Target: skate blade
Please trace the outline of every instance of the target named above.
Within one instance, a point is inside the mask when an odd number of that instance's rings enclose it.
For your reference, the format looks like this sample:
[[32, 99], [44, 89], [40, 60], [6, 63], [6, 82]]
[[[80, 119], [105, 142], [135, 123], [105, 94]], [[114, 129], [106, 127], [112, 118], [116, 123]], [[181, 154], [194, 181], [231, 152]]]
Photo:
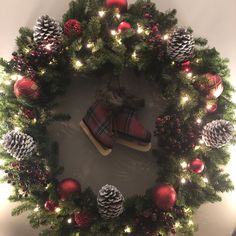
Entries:
[[94, 137], [91, 133], [90, 131], [84, 122], [85, 121], [81, 121], [80, 124], [80, 126], [84, 132], [88, 137], [89, 139], [97, 149], [101, 155], [105, 156], [109, 155], [112, 151], [112, 149], [107, 149], [102, 146]]
[[116, 138], [116, 142], [120, 144], [128, 147], [135, 150], [143, 152], [147, 152], [151, 150], [152, 144], [150, 143], [146, 143], [133, 141], [129, 141], [121, 138]]

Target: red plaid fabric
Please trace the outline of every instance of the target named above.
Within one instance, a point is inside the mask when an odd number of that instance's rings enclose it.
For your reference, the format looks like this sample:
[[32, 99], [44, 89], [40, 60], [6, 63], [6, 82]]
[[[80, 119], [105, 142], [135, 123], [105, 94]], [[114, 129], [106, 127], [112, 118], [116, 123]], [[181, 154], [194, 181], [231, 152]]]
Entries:
[[96, 139], [99, 143], [108, 148], [112, 148], [113, 144], [113, 137], [112, 126], [111, 117], [108, 111], [103, 105], [98, 102], [96, 102], [88, 109], [87, 113], [83, 119], [84, 122], [89, 129], [91, 133]]
[[144, 128], [141, 123], [137, 119], [135, 111], [131, 109], [124, 109], [124, 110], [120, 112], [114, 117], [113, 118], [113, 129], [116, 134], [132, 139], [146, 143], [150, 143], [151, 139], [151, 133]]

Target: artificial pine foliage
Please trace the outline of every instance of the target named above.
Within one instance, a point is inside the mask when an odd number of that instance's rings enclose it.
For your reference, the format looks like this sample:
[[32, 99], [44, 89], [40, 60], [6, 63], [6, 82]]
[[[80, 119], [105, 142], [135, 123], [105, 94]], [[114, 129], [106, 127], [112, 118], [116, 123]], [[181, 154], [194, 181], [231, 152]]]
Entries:
[[[133, 4], [129, 4], [129, 8], [125, 14], [113, 8], [106, 8], [105, 0], [73, 0], [62, 21], [63, 26], [70, 18], [80, 22], [82, 31], [74, 37], [62, 37], [60, 26], [48, 16], [41, 17], [35, 29], [21, 28], [17, 40], [17, 48], [11, 61], [0, 59], [0, 128], [0, 137], [9, 132], [15, 127], [20, 127], [37, 141], [37, 152], [35, 156], [13, 161], [7, 152], [2, 149], [0, 158], [5, 160], [5, 164], [0, 166], [7, 174], [1, 181], [8, 181], [16, 187], [9, 199], [20, 204], [12, 213], [16, 216], [28, 210], [28, 219], [33, 228], [45, 228], [40, 235], [55, 236], [61, 235], [102, 236], [140, 235], [145, 236], [155, 235], [167, 236], [171, 233], [192, 236], [197, 227], [193, 220], [196, 209], [206, 202], [216, 202], [222, 200], [218, 193], [232, 190], [233, 186], [228, 174], [224, 173], [222, 166], [227, 164], [231, 156], [226, 148], [207, 148], [197, 140], [197, 131], [202, 129], [202, 125], [213, 120], [224, 119], [234, 124], [236, 122], [235, 113], [236, 106], [232, 103], [231, 95], [234, 90], [227, 80], [229, 76], [228, 61], [220, 56], [216, 49], [208, 47], [206, 38], [194, 38], [195, 48], [191, 34], [186, 31], [178, 32], [175, 39], [170, 35], [166, 46], [166, 35], [178, 28], [175, 9], [164, 13], [156, 8], [155, 4], [148, 0], [139, 0]], [[63, 170], [58, 164], [58, 144], [51, 143], [47, 130], [49, 124], [68, 117], [54, 114], [55, 96], [64, 94], [69, 83], [72, 74], [87, 78], [92, 76], [98, 79], [105, 74], [118, 82], [124, 70], [132, 70], [135, 75], [144, 74], [147, 79], [157, 83], [160, 88], [160, 94], [165, 100], [166, 108], [157, 124], [157, 131], [159, 138], [159, 146], [152, 151], [157, 161], [156, 184], [171, 184], [176, 191], [177, 197], [176, 205], [166, 213], [156, 207], [153, 201], [153, 189], [148, 189], [145, 194], [128, 198], [124, 201], [124, 213], [119, 217], [109, 220], [99, 217], [96, 195], [90, 190], [84, 190], [69, 201], [63, 201], [57, 193], [59, 177]], [[194, 87], [194, 83], [201, 80], [207, 73], [216, 74], [221, 77], [224, 88], [222, 95], [217, 98], [217, 111], [211, 114], [206, 111], [207, 98]], [[27, 108], [35, 112], [26, 118], [22, 101], [14, 96], [13, 84], [23, 77], [33, 79], [40, 88], [40, 99], [33, 103], [27, 104]], [[90, 227], [82, 228], [77, 226], [74, 217], [76, 212], [91, 212], [94, 217], [92, 222], [85, 221]], [[186, 168], [197, 156], [205, 165], [204, 173], [196, 174]], [[59, 211], [49, 211], [43, 206], [48, 199], [59, 204]], [[117, 29], [122, 20], [128, 22], [133, 29], [118, 34]], [[205, 132], [215, 139], [219, 133], [212, 128]], [[193, 73], [187, 73], [179, 63], [188, 60], [186, 68]], [[102, 98], [116, 103], [120, 100], [109, 97]], [[119, 212], [123, 207], [115, 207], [115, 212]], [[118, 203], [123, 202], [121, 195]], [[56, 51], [61, 53], [49, 53]], [[122, 100], [121, 104], [127, 102]]]
[[115, 218], [122, 214], [124, 209], [123, 205], [124, 203], [124, 198], [122, 194], [115, 186], [109, 185], [104, 185], [99, 191], [99, 193], [97, 199], [98, 209], [101, 216], [105, 219], [110, 219]]
[[56, 51], [58, 48], [61, 42], [62, 38], [62, 29], [58, 22], [57, 22], [52, 18], [47, 15], [43, 15], [37, 19], [36, 25], [34, 27], [34, 34], [33, 32], [34, 41], [38, 47], [39, 45], [41, 49], [47, 51]]
[[225, 145], [233, 138], [234, 130], [234, 126], [229, 122], [225, 120], [215, 120], [205, 125], [202, 132], [202, 136], [203, 140], [207, 146], [214, 148], [220, 148]]
[[36, 144], [32, 137], [28, 135], [21, 132], [12, 130], [3, 136], [3, 146], [6, 151], [13, 157], [17, 159], [20, 159], [32, 156], [33, 152], [34, 153], [36, 146]]
[[171, 36], [168, 42], [167, 49], [167, 53], [171, 60], [178, 62], [183, 62], [189, 59], [193, 56], [194, 44], [194, 40], [192, 34], [186, 30], [182, 28], [177, 28]]

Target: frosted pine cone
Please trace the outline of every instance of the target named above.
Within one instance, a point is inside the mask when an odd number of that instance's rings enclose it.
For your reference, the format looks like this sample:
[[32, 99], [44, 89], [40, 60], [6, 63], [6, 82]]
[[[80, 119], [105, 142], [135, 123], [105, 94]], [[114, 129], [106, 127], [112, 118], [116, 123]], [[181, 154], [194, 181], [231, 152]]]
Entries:
[[52, 18], [47, 15], [43, 15], [37, 19], [36, 24], [34, 27], [34, 31], [33, 38], [34, 36], [34, 41], [37, 45], [41, 49], [45, 51], [57, 51], [62, 39], [62, 34], [63, 32], [61, 27], [58, 22], [57, 22]]
[[234, 129], [233, 125], [229, 122], [225, 120], [215, 120], [205, 125], [204, 129], [203, 127], [202, 136], [203, 140], [207, 146], [214, 148], [220, 148], [229, 142], [233, 137]]
[[25, 157], [29, 157], [32, 156], [32, 155], [35, 150], [36, 146], [35, 142], [32, 137], [28, 135], [21, 132], [15, 131], [9, 131], [9, 132], [3, 136], [3, 146], [6, 151], [13, 157], [19, 159], [21, 159]]
[[167, 53], [168, 55], [173, 61], [180, 62], [180, 63], [185, 61], [191, 58], [193, 54], [194, 46], [194, 40], [192, 34], [186, 30], [182, 28], [177, 28], [171, 36], [168, 42], [167, 49]]
[[120, 191], [115, 187], [111, 185], [104, 185], [100, 190], [97, 199], [98, 209], [101, 216], [106, 219], [110, 219], [118, 217], [119, 215], [123, 213], [124, 207], [123, 208], [124, 198]]

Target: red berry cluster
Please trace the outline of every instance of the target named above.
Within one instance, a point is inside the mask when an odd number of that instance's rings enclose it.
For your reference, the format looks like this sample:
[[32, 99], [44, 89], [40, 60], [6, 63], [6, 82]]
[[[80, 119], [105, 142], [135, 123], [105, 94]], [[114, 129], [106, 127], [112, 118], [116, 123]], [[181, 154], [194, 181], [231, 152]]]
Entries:
[[195, 124], [190, 125], [188, 126], [184, 125], [184, 124], [177, 115], [168, 115], [166, 116], [162, 116], [157, 118], [156, 121], [156, 126], [155, 135], [158, 136], [158, 140], [159, 146], [160, 146], [169, 151], [175, 152], [178, 153], [184, 153], [194, 148], [196, 145], [200, 137], [199, 128], [195, 127]]
[[[175, 206], [171, 211], [172, 212], [166, 211], [161, 211], [156, 208], [153, 208], [147, 209], [140, 214], [135, 220], [135, 228], [143, 232], [145, 236], [151, 236], [155, 235], [156, 236], [160, 225], [164, 225], [165, 228], [169, 230], [172, 234], [176, 233], [175, 227], [174, 227], [176, 219], [185, 218], [186, 216], [183, 207], [179, 207]], [[158, 235], [161, 236], [161, 234]]]
[[29, 77], [33, 78], [35, 75], [35, 70], [31, 67], [33, 66], [30, 66], [28, 61], [24, 55], [23, 54], [19, 54], [15, 52], [13, 53], [12, 54], [13, 58], [12, 59], [13, 69], [17, 71], [18, 72], [23, 73]]
[[13, 185], [19, 184], [20, 188], [21, 188], [22, 192], [19, 196], [20, 197], [27, 197], [30, 192], [30, 190], [37, 191], [43, 191], [49, 182], [49, 171], [45, 169], [43, 163], [41, 163], [34, 161], [24, 160], [20, 160], [12, 163], [12, 170], [8, 170], [4, 171], [8, 174], [8, 183], [10, 183]]

